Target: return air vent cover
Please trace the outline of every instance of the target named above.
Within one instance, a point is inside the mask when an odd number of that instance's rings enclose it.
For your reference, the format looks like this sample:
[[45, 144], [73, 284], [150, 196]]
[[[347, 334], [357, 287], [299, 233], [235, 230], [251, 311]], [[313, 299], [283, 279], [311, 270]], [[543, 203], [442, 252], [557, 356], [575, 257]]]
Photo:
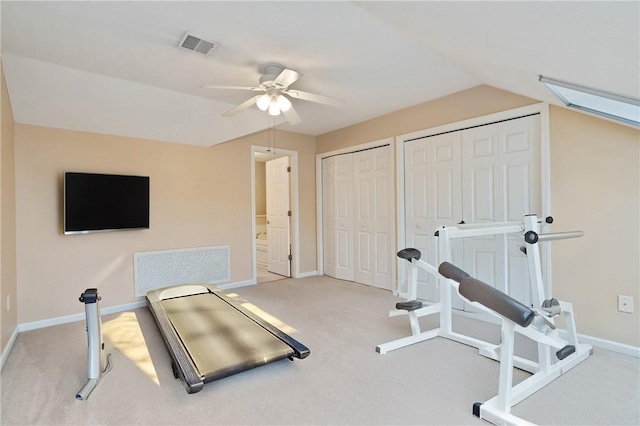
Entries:
[[185, 33], [178, 45], [180, 48], [202, 54], [207, 55], [217, 46], [217, 42], [208, 41], [189, 33]]

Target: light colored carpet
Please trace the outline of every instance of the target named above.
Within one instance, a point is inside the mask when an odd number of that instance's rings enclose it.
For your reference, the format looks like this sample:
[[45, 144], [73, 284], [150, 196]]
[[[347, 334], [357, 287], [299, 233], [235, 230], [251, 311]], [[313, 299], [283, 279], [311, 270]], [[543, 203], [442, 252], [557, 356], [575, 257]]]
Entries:
[[[233, 290], [238, 300], [258, 308], [311, 350], [311, 355], [305, 360], [281, 361], [207, 384], [202, 392], [190, 396], [173, 376], [167, 351], [150, 313], [144, 308], [103, 317], [103, 335], [113, 366], [87, 401], [77, 401], [74, 397], [87, 378], [86, 337], [84, 321], [26, 332], [19, 335], [1, 373], [1, 424], [120, 424], [124, 425], [249, 424], [303, 424], [326, 425], [357, 424], [451, 424], [460, 425], [487, 424], [471, 414], [472, 403], [492, 398], [497, 392], [498, 363], [478, 355], [476, 349], [440, 338], [381, 355], [375, 352], [375, 345], [410, 334], [408, 320], [402, 317], [388, 318], [388, 312], [398, 300], [386, 291], [323, 277], [312, 277], [298, 280], [289, 279]], [[640, 360], [598, 349], [593, 356], [514, 408], [514, 414], [540, 424], [640, 424]], [[494, 340], [498, 338], [498, 327], [462, 317], [455, 319], [455, 327], [463, 333]], [[527, 374], [516, 370], [516, 380], [522, 380]], [[103, 299], [108, 298], [108, 289], [100, 289]]]

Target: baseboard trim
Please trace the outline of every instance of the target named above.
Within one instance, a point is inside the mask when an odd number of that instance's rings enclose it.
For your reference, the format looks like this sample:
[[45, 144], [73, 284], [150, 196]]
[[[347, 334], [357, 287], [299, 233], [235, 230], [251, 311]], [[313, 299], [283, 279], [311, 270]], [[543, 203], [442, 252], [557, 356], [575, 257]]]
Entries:
[[[596, 348], [608, 350], [613, 352], [638, 358], [640, 358], [640, 347], [633, 346], [604, 339], [582, 334], [578, 334], [578, 338], [580, 343], [588, 344]], [[494, 324], [499, 325], [500, 321], [494, 316], [481, 312], [469, 312], [458, 310], [454, 310], [453, 313], [457, 315]], [[557, 329], [561, 337], [566, 338], [566, 330], [562, 329]]]
[[300, 278], [298, 279], [304, 278], [316, 276], [318, 276], [318, 272], [316, 271], [309, 271], [307, 272], [297, 274], [299, 275], [295, 278]]
[[[597, 348], [603, 349], [637, 358], [640, 358], [640, 347], [637, 347], [612, 341], [590, 336], [586, 335], [578, 334], [578, 336], [580, 343], [585, 343]], [[559, 330], [561, 336], [565, 337], [566, 331], [564, 330]]]
[[0, 360], [0, 371], [2, 370], [5, 364], [5, 362], [16, 340], [18, 333], [19, 335], [18, 327], [16, 327], [13, 332], [8, 342], [1, 355]]
[[[87, 315], [84, 313], [80, 313], [59, 317], [26, 323], [18, 324], [18, 331], [19, 333], [52, 326], [85, 320]], [[138, 300], [138, 301], [126, 304], [109, 307], [100, 309], [102, 315], [106, 315], [125, 311], [135, 309], [146, 306], [145, 300]]]
[[226, 290], [231, 289], [248, 286], [255, 285], [256, 285], [256, 280], [254, 279], [250, 279], [252, 280], [248, 280], [230, 283], [222, 284], [216, 284], [216, 287], [222, 290]]

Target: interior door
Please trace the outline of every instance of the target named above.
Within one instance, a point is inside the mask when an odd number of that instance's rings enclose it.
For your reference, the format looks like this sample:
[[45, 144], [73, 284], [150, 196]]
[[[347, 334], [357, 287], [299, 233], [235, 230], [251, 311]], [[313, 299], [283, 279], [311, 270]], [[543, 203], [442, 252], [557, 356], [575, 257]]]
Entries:
[[358, 152], [353, 154], [354, 196], [354, 232], [355, 236], [354, 247], [354, 278], [356, 282], [391, 290], [392, 283], [393, 241], [391, 231], [392, 227], [391, 180], [391, 150], [389, 145], [377, 148]]
[[266, 162], [266, 199], [267, 209], [268, 271], [290, 277], [290, 216], [289, 193], [289, 156]]

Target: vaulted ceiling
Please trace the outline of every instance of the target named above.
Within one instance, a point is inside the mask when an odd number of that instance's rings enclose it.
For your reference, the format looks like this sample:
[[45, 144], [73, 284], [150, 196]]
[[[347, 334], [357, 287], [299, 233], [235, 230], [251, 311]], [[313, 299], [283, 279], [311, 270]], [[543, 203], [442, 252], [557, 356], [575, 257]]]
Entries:
[[[268, 115], [254, 106], [234, 116], [225, 117], [221, 114], [255, 95], [253, 91], [202, 89], [204, 85], [256, 86], [262, 65], [275, 62], [304, 75], [294, 84], [297, 89], [343, 99], [342, 109], [294, 99], [294, 106], [303, 121], [292, 127], [281, 116], [276, 119], [277, 128], [310, 135], [318, 135], [482, 84], [488, 85], [543, 101], [560, 104], [537, 79], [542, 75], [640, 98], [640, 2], [587, 1], [549, 2], [472, 2], [264, 1], [257, 2], [235, 1], [159, 1], [121, 2], [1, 1], [2, 61], [15, 121], [21, 123], [208, 146], [265, 129], [269, 124]], [[176, 47], [186, 31], [219, 44], [207, 57]]]

